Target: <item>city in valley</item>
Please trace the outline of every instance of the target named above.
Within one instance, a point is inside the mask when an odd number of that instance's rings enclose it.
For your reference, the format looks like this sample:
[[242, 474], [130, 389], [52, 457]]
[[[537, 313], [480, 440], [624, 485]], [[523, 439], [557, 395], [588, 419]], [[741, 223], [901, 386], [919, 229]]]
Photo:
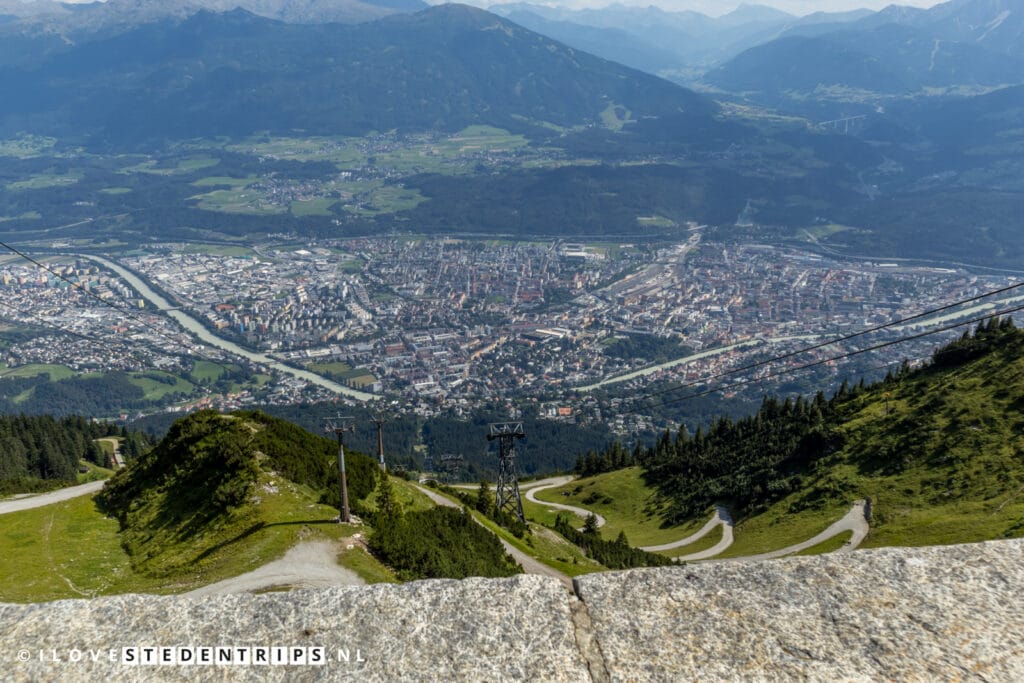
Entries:
[[[562, 240], [522, 242], [404, 237], [264, 243], [250, 247], [170, 243], [151, 245], [107, 259], [72, 253], [40, 256], [43, 267], [13, 256], [0, 262], [0, 284], [7, 317], [35, 332], [13, 340], [0, 352], [1, 374], [126, 372], [168, 385], [150, 410], [177, 410], [204, 404], [222, 408], [336, 399], [367, 401], [380, 396], [426, 416], [447, 410], [460, 413], [499, 399], [539, 401], [543, 415], [566, 418], [598, 417], [603, 409], [658, 382], [692, 383], [771, 353], [778, 355], [1005, 286], [1011, 278], [946, 268], [861, 260], [836, 260], [800, 249], [707, 241], [703, 226], [691, 225], [686, 240], [673, 244], [573, 243]], [[926, 357], [937, 341], [926, 339], [881, 350], [864, 361], [874, 368]], [[787, 359], [792, 368], [886, 339], [882, 334]], [[248, 368], [238, 381], [200, 390], [197, 367], [217, 378], [219, 368]], [[997, 300], [959, 313], [964, 317], [999, 308]], [[775, 375], [786, 364], [761, 366], [757, 372]], [[826, 366], [833, 375], [844, 372], [840, 362]], [[906, 334], [904, 327], [887, 330], [891, 335]], [[139, 284], [153, 287], [148, 297]]]

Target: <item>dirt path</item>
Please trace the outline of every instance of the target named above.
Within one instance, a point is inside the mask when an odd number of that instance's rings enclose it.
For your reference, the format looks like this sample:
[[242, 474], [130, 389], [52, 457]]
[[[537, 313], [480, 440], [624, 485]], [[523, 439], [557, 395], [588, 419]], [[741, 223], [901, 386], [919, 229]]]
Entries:
[[109, 437], [107, 438], [100, 438], [96, 441], [105, 442], [111, 444], [112, 450], [111, 458], [115, 469], [119, 469], [124, 467], [124, 463], [120, 451], [120, 439]]
[[0, 515], [36, 508], [82, 496], [97, 493], [103, 486], [106, 481], [100, 480], [76, 486], [61, 489], [47, 493], [18, 498], [13, 500], [0, 501]]
[[[858, 547], [870, 530], [865, 514], [865, 501], [857, 501], [846, 515], [823, 531], [806, 541], [777, 550], [761, 554], [725, 559], [744, 561], [756, 561], [776, 558], [797, 553], [826, 541], [838, 535], [849, 531], [853, 532], [852, 539], [836, 552], [848, 552]], [[673, 558], [678, 562], [696, 561], [715, 558], [732, 545], [734, 538], [733, 521], [728, 511], [722, 506], [717, 506], [714, 516], [697, 532], [679, 540], [664, 544], [640, 547], [643, 551], [654, 552], [674, 549], [694, 543], [709, 533], [718, 525], [722, 525], [722, 539], [714, 546], [705, 550]], [[538, 481], [526, 495], [527, 499], [534, 503], [572, 512], [584, 518], [593, 513], [583, 508], [539, 500], [533, 495], [538, 491], [563, 485], [575, 478], [567, 476]], [[605, 525], [605, 519], [594, 512], [598, 519], [598, 526]]]
[[686, 561], [703, 559], [720, 554], [733, 543], [733, 522], [727, 510], [722, 506], [716, 506], [716, 512], [708, 522], [699, 530], [693, 534], [682, 539], [665, 544], [642, 547], [641, 549], [650, 552], [669, 550], [689, 545], [701, 539], [719, 525], [723, 525], [723, 537], [721, 541], [711, 548], [677, 558], [677, 561]]
[[741, 561], [756, 561], [776, 558], [797, 553], [824, 542], [838, 535], [850, 531], [854, 532], [852, 538], [841, 548], [834, 552], [848, 552], [857, 548], [869, 532], [869, 525], [865, 516], [865, 507], [866, 501], [861, 500], [854, 503], [849, 512], [842, 518], [820, 533], [806, 541], [774, 551], [750, 556], [739, 557], [730, 559]]
[[[546, 565], [516, 548], [509, 543], [499, 537], [500, 541], [505, 549], [522, 567], [526, 573], [549, 576], [558, 579], [571, 590], [572, 584], [570, 577], [555, 569]], [[460, 508], [461, 506], [449, 499], [425, 487], [417, 486], [419, 490], [429, 497], [435, 504], [446, 507]]]
[[589, 515], [593, 514], [597, 521], [597, 527], [603, 527], [606, 523], [606, 519], [600, 514], [578, 507], [570, 505], [539, 500], [534, 495], [540, 491], [561, 486], [570, 482], [575, 478], [571, 476], [565, 476], [546, 480], [542, 480], [538, 482], [526, 492], [526, 496], [527, 500], [539, 505], [560, 510], [568, 511], [573, 513], [585, 520]]
[[251, 592], [276, 587], [299, 588], [311, 588], [344, 585], [362, 585], [366, 582], [352, 571], [339, 566], [336, 561], [338, 550], [337, 544], [327, 541], [303, 542], [293, 547], [281, 558], [264, 565], [253, 571], [187, 592], [186, 596], [204, 596]]

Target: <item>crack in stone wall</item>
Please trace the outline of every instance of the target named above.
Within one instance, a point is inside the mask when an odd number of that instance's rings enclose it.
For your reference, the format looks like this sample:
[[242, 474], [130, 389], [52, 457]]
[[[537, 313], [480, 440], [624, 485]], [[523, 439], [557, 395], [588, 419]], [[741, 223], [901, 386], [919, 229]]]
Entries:
[[[576, 647], [586, 662], [591, 679], [595, 683], [611, 683], [611, 676], [605, 664], [604, 658], [594, 634], [592, 621], [586, 604], [574, 593], [569, 599], [571, 603], [572, 618], [576, 643]], [[577, 587], [574, 581], [574, 592]]]

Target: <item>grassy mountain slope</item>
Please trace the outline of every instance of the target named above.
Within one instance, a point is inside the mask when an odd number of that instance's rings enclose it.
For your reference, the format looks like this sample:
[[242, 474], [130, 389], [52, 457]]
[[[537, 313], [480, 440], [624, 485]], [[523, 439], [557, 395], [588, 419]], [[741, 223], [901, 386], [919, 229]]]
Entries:
[[[335, 529], [336, 509], [319, 501], [334, 502], [337, 475], [333, 470], [334, 444], [284, 422], [256, 413], [226, 415], [204, 410], [176, 423], [162, 442], [116, 476], [96, 498], [100, 509], [120, 521], [122, 542], [134, 571], [150, 576], [174, 577], [203, 571], [207, 564], [215, 574], [220, 563], [238, 567], [240, 555], [251, 555], [253, 566], [282, 553], [298, 539], [312, 534], [315, 529]], [[346, 456], [350, 497], [354, 502], [368, 495], [375, 481], [376, 467], [370, 459], [351, 452]]]
[[873, 500], [872, 532], [864, 545], [919, 545], [975, 541], [1023, 536], [1024, 528], [1024, 400], [1024, 335], [1014, 330], [985, 349], [983, 344], [957, 358], [957, 347], [936, 356], [936, 365], [914, 373], [900, 381], [877, 385], [843, 403], [838, 430], [844, 445], [835, 453], [817, 462], [801, 492], [777, 504], [793, 511], [821, 508], [835, 500], [847, 504], [860, 497]]
[[[646, 485], [637, 467], [600, 474], [539, 494], [542, 499], [590, 508], [609, 519], [603, 535], [608, 539], [624, 528], [633, 544], [661, 542], [687, 536], [709, 518], [711, 504], [721, 502], [729, 506], [736, 521], [734, 544], [721, 556], [734, 557], [775, 550], [807, 540], [846, 514], [856, 500], [871, 500], [871, 530], [861, 547], [963, 543], [1024, 536], [1024, 333], [1007, 327], [982, 331], [938, 351], [929, 367], [905, 372], [870, 387], [856, 388], [833, 400], [810, 429], [787, 431], [786, 424], [800, 424], [796, 417], [776, 417], [767, 430], [776, 441], [763, 444], [748, 434], [746, 447], [732, 437], [769, 419], [765, 414], [745, 426], [713, 429], [686, 443], [702, 440], [700, 463], [648, 453]], [[699, 550], [710, 544], [707, 538], [700, 546], [677, 549], [673, 555]], [[836, 549], [837, 540], [812, 549], [818, 553]], [[758, 454], [753, 463], [745, 461], [747, 452]], [[671, 440], [663, 440], [662, 450], [672, 449]], [[776, 406], [773, 410], [796, 411], [795, 407]], [[808, 411], [819, 410], [817, 403], [807, 402]], [[714, 467], [706, 460], [719, 458]]]

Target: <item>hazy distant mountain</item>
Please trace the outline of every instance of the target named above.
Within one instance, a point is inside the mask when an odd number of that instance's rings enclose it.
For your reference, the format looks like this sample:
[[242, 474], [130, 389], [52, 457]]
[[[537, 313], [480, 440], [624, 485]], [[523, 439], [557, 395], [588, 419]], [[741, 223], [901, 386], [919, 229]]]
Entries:
[[870, 30], [846, 31], [815, 37], [789, 36], [748, 50], [721, 67], [705, 75], [705, 81], [728, 91], [807, 92], [835, 86], [885, 94], [909, 94], [926, 87], [946, 87], [958, 85], [998, 85], [1020, 81], [1024, 74], [1024, 64], [1018, 59], [996, 54], [972, 44], [941, 41], [916, 29], [894, 24], [887, 24]]
[[223, 14], [203, 11], [183, 21], [165, 20], [76, 47], [32, 65], [0, 69], [0, 92], [17, 94], [0, 100], [0, 133], [27, 130], [101, 139], [113, 147], [147, 140], [221, 135], [244, 136], [260, 130], [361, 134], [376, 130], [456, 130], [473, 123], [489, 123], [519, 129], [541, 122], [565, 126], [593, 123], [611, 103], [623, 105], [637, 118], [685, 113], [692, 117], [710, 117], [715, 107], [682, 87], [563, 46], [487, 12], [461, 5], [446, 5], [356, 26], [285, 24], [238, 10]]
[[908, 13], [893, 18], [898, 23], [903, 23], [923, 29], [942, 40], [973, 43], [996, 52], [1013, 55], [1024, 55], [1024, 0], [953, 0], [925, 11]]
[[241, 8], [260, 16], [276, 19], [290, 23], [323, 23], [327, 22], [358, 23], [372, 20], [396, 13], [420, 11], [428, 6], [420, 0], [116, 0], [79, 4], [64, 4], [50, 0], [39, 0], [25, 4], [17, 0], [0, 0], [0, 14], [18, 17], [37, 29], [54, 30], [75, 33], [135, 25], [167, 18], [185, 18], [203, 9], [220, 12]]
[[641, 7], [614, 5], [598, 9], [573, 10], [521, 3], [493, 6], [492, 11], [574, 47], [651, 72], [664, 72], [714, 64], [729, 58], [752, 46], [771, 40], [792, 27], [807, 24], [826, 23], [830, 25], [855, 20], [870, 12], [833, 14], [817, 13], [808, 17], [798, 18], [775, 9], [759, 5], [742, 5], [728, 14], [712, 17], [692, 11], [671, 12], [653, 6]]
[[845, 25], [824, 23], [788, 29], [785, 36], [750, 49], [704, 75], [704, 81], [728, 91], [765, 94], [771, 98], [784, 94], [791, 98], [828, 88], [842, 96], [835, 88], [887, 95], [920, 93], [924, 88], [951, 88], [959, 86], [998, 86], [1024, 82], [1024, 40], [1021, 35], [1024, 18], [1024, 0], [957, 0], [926, 10], [895, 6]]
[[650, 41], [621, 29], [577, 24], [571, 22], [546, 19], [530, 11], [516, 7], [507, 11], [503, 16], [524, 27], [564, 43], [570, 46], [649, 73], [656, 73], [679, 68], [682, 63], [681, 56], [676, 52], [653, 45]]

